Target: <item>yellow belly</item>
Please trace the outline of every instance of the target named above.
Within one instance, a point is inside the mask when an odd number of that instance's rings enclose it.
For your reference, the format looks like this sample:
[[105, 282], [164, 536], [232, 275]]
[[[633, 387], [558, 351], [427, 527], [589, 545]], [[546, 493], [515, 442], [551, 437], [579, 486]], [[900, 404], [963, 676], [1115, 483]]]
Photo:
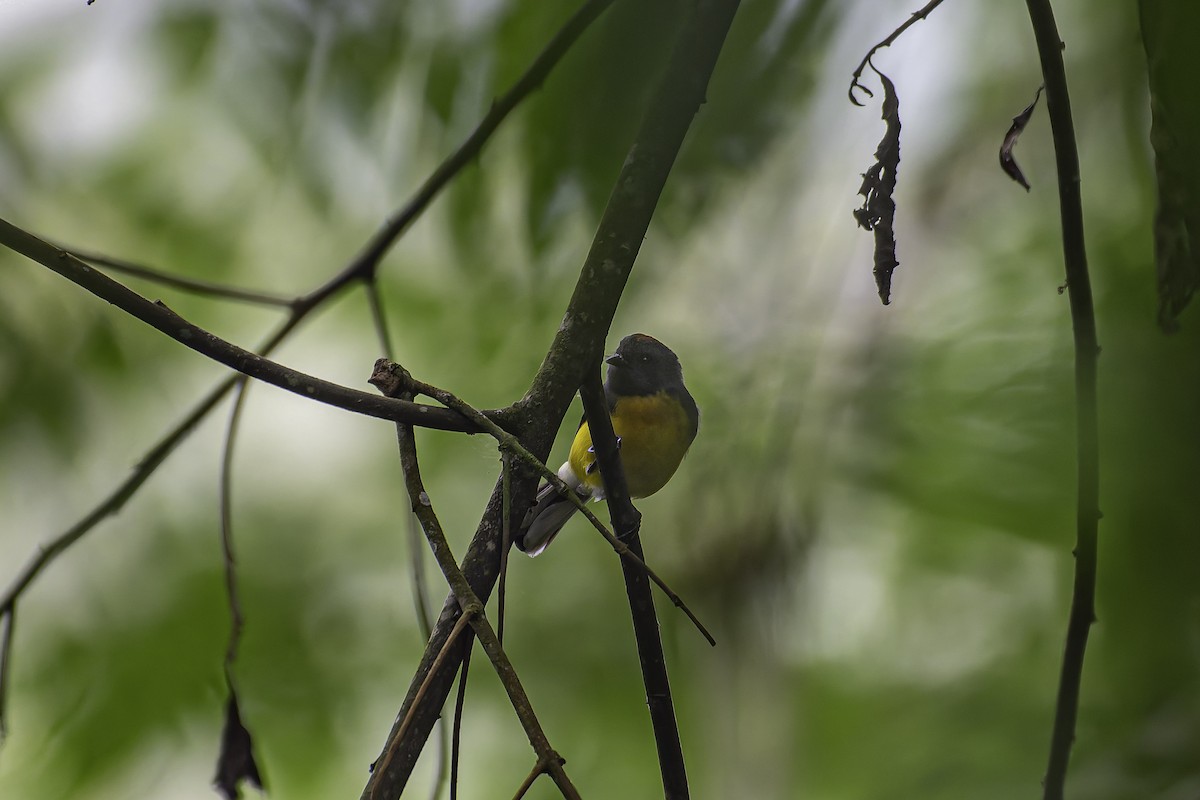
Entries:
[[[693, 434], [692, 427], [682, 406], [671, 395], [664, 394], [620, 399], [612, 414], [613, 429], [620, 440], [620, 454], [625, 470], [631, 498], [648, 497], [661, 489], [675, 473], [690, 445]], [[599, 469], [594, 467], [595, 454], [589, 451], [593, 443], [586, 421], [578, 431], [571, 448], [569, 461], [577, 478], [595, 491], [604, 488]]]

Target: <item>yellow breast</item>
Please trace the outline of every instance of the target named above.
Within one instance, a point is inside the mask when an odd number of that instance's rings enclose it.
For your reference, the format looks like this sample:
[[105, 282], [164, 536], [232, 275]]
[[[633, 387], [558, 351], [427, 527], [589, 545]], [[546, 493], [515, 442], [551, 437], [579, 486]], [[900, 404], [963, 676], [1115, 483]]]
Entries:
[[[665, 393], [655, 395], [620, 399], [611, 415], [615, 433], [620, 439], [620, 454], [625, 470], [631, 498], [648, 497], [661, 489], [675, 473], [690, 445], [693, 435], [693, 429], [682, 406], [675, 398]], [[579, 430], [572, 445], [569, 461], [578, 479], [595, 490], [603, 488], [602, 479], [596, 467], [589, 428], [586, 421]]]

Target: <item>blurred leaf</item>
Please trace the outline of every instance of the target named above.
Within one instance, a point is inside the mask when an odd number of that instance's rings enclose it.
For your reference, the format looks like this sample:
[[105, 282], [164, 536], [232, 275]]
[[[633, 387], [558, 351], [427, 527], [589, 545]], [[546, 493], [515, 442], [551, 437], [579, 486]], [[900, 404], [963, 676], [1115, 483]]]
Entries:
[[1159, 324], [1168, 332], [1178, 329], [1179, 317], [1200, 285], [1200, 150], [1195, 146], [1200, 139], [1200, 106], [1195, 102], [1196, 76], [1200, 74], [1200, 57], [1195, 44], [1200, 35], [1200, 5], [1159, 0], [1140, 0], [1141, 27], [1149, 71], [1152, 120], [1151, 142], [1155, 150], [1158, 185], [1158, 207], [1155, 222], [1155, 243], [1159, 296]]
[[[680, 15], [686, 12], [686, 5], [679, 0], [660, 3], [615, 3], [577, 43], [524, 111], [527, 131], [521, 142], [528, 169], [528, 232], [535, 249], [544, 246], [550, 239], [551, 204], [566, 183], [580, 187], [589, 215], [598, 218], [642, 115], [642, 108], [672, 47]], [[551, 4], [518, 5], [514, 5], [498, 30], [498, 80], [501, 87], [514, 79], [560, 25], [564, 10]]]
[[171, 7], [165, 11], [159, 28], [161, 39], [160, 48], [162, 53], [169, 61], [176, 79], [180, 84], [187, 85], [200, 79], [205, 65], [218, 41], [220, 17], [212, 9], [201, 6], [186, 7]]

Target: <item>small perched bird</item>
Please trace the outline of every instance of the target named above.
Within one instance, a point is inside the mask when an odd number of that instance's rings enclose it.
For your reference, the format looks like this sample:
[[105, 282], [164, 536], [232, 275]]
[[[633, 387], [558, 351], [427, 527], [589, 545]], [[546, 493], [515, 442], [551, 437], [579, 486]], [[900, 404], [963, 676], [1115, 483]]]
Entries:
[[[604, 359], [609, 366], [604, 390], [631, 498], [644, 498], [660, 490], [676, 471], [699, 430], [699, 411], [685, 386], [679, 360], [669, 348], [649, 335], [634, 333], [622, 339], [614, 354]], [[515, 538], [516, 547], [533, 557], [543, 552], [577, 508], [547, 482], [540, 489]], [[604, 489], [586, 417], [577, 431], [567, 462], [558, 470], [559, 477], [583, 499], [603, 500]]]

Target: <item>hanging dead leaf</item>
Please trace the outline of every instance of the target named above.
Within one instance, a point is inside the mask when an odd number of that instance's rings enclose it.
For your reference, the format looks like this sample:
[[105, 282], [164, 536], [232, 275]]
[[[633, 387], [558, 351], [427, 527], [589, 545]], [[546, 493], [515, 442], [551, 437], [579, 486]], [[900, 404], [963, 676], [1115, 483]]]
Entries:
[[1019, 114], [1013, 118], [1011, 126], [1005, 136], [999, 152], [1000, 166], [1008, 176], [1029, 191], [1030, 185], [1017, 164], [1012, 152], [1021, 134], [1025, 130], [1044, 88], [1044, 85], [1039, 87], [1032, 102]]
[[871, 68], [880, 78], [885, 94], [880, 113], [887, 127], [875, 153], [876, 162], [863, 175], [863, 183], [858, 193], [865, 198], [862, 206], [853, 212], [859, 226], [874, 233], [874, 275], [879, 296], [884, 305], [889, 304], [893, 271], [898, 265], [894, 227], [895, 203], [893, 198], [900, 159], [900, 134], [901, 124], [898, 112], [898, 100], [893, 82], [871, 64]]
[[228, 683], [229, 695], [221, 741], [221, 746], [214, 783], [216, 789], [228, 800], [236, 800], [240, 795], [240, 784], [244, 779], [260, 790], [264, 788], [262, 779], [253, 754], [253, 747], [251, 734], [241, 721], [237, 697], [232, 685]]

